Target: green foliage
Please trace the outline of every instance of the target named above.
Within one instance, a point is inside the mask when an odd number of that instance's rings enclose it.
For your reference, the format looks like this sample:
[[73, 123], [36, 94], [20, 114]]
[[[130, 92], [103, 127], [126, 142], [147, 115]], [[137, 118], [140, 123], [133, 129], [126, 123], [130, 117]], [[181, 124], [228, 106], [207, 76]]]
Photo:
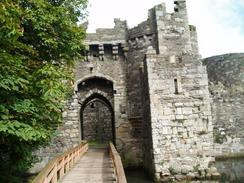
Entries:
[[[61, 121], [61, 113], [63, 106], [63, 102], [71, 91], [73, 72], [74, 59], [80, 57], [80, 53], [84, 48], [83, 42], [85, 35], [85, 30], [77, 25], [78, 20], [85, 17], [86, 0], [2, 0], [0, 4], [0, 113], [0, 182], [22, 182], [17, 177], [29, 167], [33, 161], [32, 152], [38, 147], [48, 142], [56, 128]], [[10, 179], [6, 176], [2, 177], [1, 175], [10, 175]]]

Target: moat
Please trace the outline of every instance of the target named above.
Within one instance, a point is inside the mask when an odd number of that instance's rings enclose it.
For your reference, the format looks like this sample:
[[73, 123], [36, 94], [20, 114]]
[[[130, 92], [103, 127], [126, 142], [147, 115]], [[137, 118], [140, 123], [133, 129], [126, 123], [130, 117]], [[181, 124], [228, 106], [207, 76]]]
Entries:
[[[244, 158], [240, 159], [235, 159], [223, 160], [219, 160], [214, 163], [215, 166], [221, 174], [221, 176], [220, 180], [213, 182], [225, 183], [233, 182], [234, 183], [242, 183], [244, 179]], [[128, 183], [154, 183], [147, 175], [144, 171], [143, 169], [139, 168], [137, 169], [127, 169], [126, 171], [126, 175]], [[214, 181], [203, 181], [207, 183], [209, 183]]]
[[138, 183], [136, 182], [140, 183], [138, 182], [143, 183], [154, 183], [146, 173], [143, 169], [144, 168], [128, 168], [130, 169], [126, 169], [125, 172], [127, 180], [128, 183]]
[[244, 179], [244, 158], [240, 159], [236, 159], [224, 160], [219, 161], [221, 160], [216, 161], [215, 166], [221, 174], [221, 178], [220, 182], [222, 183], [229, 182], [242, 183]]

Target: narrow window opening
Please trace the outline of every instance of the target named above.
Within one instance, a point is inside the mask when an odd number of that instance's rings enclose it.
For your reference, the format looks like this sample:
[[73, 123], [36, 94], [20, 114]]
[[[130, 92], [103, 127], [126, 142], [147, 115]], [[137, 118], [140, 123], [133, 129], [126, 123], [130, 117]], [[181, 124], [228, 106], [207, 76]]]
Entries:
[[174, 7], [174, 10], [175, 12], [179, 12], [179, 9], [176, 7]]
[[90, 73], [94, 72], [93, 71], [93, 67], [90, 67]]
[[179, 2], [178, 1], [174, 1], [174, 3], [175, 5], [179, 5]]
[[177, 79], [174, 79], [175, 93], [175, 94], [179, 94], [178, 89], [178, 83]]
[[182, 57], [179, 57], [179, 63], [182, 63]]

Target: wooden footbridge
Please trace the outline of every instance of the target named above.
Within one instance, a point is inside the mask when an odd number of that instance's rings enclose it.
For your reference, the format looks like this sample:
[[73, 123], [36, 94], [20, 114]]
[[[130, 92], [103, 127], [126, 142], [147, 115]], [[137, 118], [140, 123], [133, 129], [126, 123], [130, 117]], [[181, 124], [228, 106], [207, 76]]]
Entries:
[[81, 144], [67, 151], [63, 154], [51, 160], [35, 178], [32, 183], [127, 183], [122, 163], [120, 157], [113, 144], [111, 143], [106, 147], [91, 147], [86, 143], [81, 143]]

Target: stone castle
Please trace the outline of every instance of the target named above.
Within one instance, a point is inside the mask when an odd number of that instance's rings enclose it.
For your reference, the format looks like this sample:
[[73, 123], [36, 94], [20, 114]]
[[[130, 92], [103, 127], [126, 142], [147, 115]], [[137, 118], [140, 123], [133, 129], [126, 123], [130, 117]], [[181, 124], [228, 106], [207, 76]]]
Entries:
[[[84, 53], [84, 61], [76, 63], [74, 94], [72, 98], [67, 102], [66, 109], [63, 113], [64, 124], [60, 127], [53, 143], [48, 147], [40, 149], [38, 153], [43, 160], [44, 164], [57, 153], [77, 144], [82, 140], [101, 142], [113, 141], [120, 153], [125, 166], [142, 166], [158, 180], [170, 174], [172, 170], [176, 172], [186, 174], [193, 173], [197, 167], [202, 170], [208, 170], [210, 162], [214, 160], [214, 125], [217, 118], [212, 116], [211, 108], [212, 98], [209, 91], [207, 68], [203, 66], [200, 54], [199, 56], [196, 27], [188, 24], [186, 5], [185, 0], [174, 0], [175, 7], [173, 13], [167, 13], [165, 4], [157, 5], [148, 11], [148, 19], [130, 30], [125, 21], [114, 19], [114, 28], [106, 28], [97, 29], [95, 33], [88, 34], [85, 43], [87, 47]], [[243, 137], [233, 138], [237, 141], [238, 151], [244, 151], [243, 144]], [[223, 148], [218, 146], [218, 153], [222, 154]], [[217, 130], [222, 128], [220, 123]], [[208, 64], [208, 59], [203, 63]]]

